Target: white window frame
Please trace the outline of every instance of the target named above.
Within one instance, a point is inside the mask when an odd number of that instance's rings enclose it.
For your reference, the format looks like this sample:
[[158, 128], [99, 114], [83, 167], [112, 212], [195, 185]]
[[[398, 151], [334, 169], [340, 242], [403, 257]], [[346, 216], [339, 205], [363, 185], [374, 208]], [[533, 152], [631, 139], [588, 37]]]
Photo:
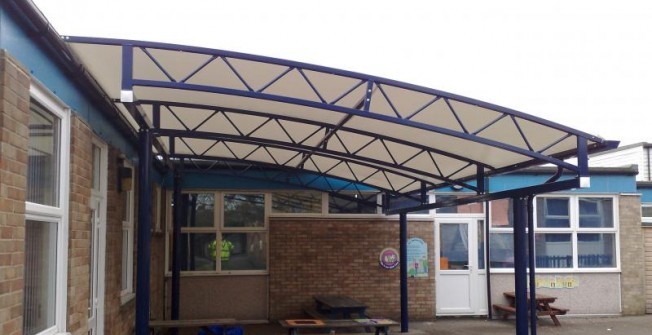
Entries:
[[652, 225], [652, 217], [647, 217], [643, 216], [643, 208], [652, 208], [652, 203], [642, 203], [641, 210], [641, 221], [645, 226], [645, 224], [649, 225], [647, 226]]
[[[190, 189], [181, 191], [184, 194], [214, 194], [214, 211], [213, 226], [209, 227], [181, 227], [181, 233], [208, 233], [215, 234], [217, 247], [221, 245], [221, 238], [223, 233], [229, 233], [264, 232], [267, 238], [265, 251], [267, 255], [267, 260], [266, 269], [262, 270], [221, 270], [221, 262], [216, 259], [216, 269], [213, 271], [181, 271], [181, 277], [204, 276], [245, 275], [269, 275], [269, 220], [271, 208], [271, 192], [248, 190], [216, 190]], [[227, 194], [262, 194], [265, 198], [264, 209], [265, 207], [264, 227], [239, 228], [235, 227], [224, 227], [224, 196]], [[166, 233], [165, 246], [166, 244], [165, 262], [166, 276], [171, 276], [171, 244], [173, 229], [173, 206], [167, 206], [166, 223]], [[172, 203], [173, 191], [168, 191], [166, 194], [166, 203]], [[216, 256], [220, 250], [218, 247]]]
[[[603, 194], [584, 193], [580, 194], [549, 194], [538, 196], [534, 199], [533, 214], [535, 222], [535, 233], [552, 233], [571, 234], [571, 239], [573, 263], [573, 267], [569, 268], [536, 268], [537, 273], [617, 273], [621, 271], [620, 264], [619, 226], [618, 197], [611, 194]], [[577, 235], [583, 233], [613, 233], [615, 241], [615, 258], [616, 266], [608, 268], [579, 268], [578, 239]], [[609, 228], [579, 228], [579, 198], [607, 198], [612, 199], [613, 209], [613, 227]], [[561, 228], [547, 227], [538, 227], [537, 216], [537, 208], [536, 203], [538, 198], [562, 198], [569, 199], [569, 214], [570, 226]], [[496, 228], [490, 227], [490, 233], [513, 233], [513, 227]], [[490, 268], [493, 273], [513, 273], [513, 268]]]
[[59, 147], [59, 195], [59, 206], [49, 206], [25, 201], [25, 220], [32, 220], [40, 222], [49, 222], [57, 224], [57, 234], [55, 300], [55, 326], [38, 333], [41, 335], [62, 333], [66, 332], [67, 316], [67, 287], [69, 220], [68, 216], [69, 202], [69, 187], [70, 139], [70, 109], [61, 101], [33, 78], [30, 88], [30, 97], [37, 101], [49, 112], [59, 119], [60, 130]]
[[[127, 194], [121, 196], [128, 196], [126, 212], [126, 218], [122, 222], [121, 236], [122, 252], [121, 264], [123, 264], [124, 257], [127, 257], [126, 261], [127, 265], [125, 270], [123, 267], [121, 274], [121, 287], [120, 296], [121, 304], [125, 304], [135, 297], [135, 293], [133, 288], [134, 256], [134, 206], [135, 198], [134, 185], [133, 182], [130, 190], [123, 190], [122, 192]], [[131, 180], [134, 180], [134, 171], [133, 164], [124, 159], [123, 163], [124, 167], [131, 168]], [[125, 274], [126, 276], [126, 287], [122, 289], [122, 279]], [[127, 235], [127, 241], [125, 246], [123, 236], [126, 231]]]

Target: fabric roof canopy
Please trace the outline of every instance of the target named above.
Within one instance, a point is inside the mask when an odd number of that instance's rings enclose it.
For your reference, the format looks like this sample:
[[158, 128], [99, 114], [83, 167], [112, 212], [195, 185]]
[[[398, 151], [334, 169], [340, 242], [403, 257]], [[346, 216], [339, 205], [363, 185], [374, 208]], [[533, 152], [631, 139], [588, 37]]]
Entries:
[[[396, 195], [417, 193], [443, 186], [456, 184], [484, 194], [481, 180], [488, 176], [540, 164], [551, 164], [578, 176], [587, 176], [587, 152], [614, 147], [616, 143], [530, 115], [484, 102], [436, 90], [367, 75], [290, 61], [212, 49], [149, 42], [79, 37], [63, 37], [80, 61], [135, 128], [150, 128], [158, 141], [156, 151], [169, 163], [181, 158], [202, 161], [234, 162], [308, 172], [350, 181]], [[577, 164], [567, 163], [564, 159], [576, 155], [580, 156]]]

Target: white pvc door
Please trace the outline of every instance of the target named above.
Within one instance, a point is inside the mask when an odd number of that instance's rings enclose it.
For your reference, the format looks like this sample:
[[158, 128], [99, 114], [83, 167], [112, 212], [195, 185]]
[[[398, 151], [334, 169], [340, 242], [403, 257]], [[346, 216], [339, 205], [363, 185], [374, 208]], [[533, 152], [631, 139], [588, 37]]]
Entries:
[[483, 219], [466, 219], [452, 218], [450, 219], [436, 219], [436, 238], [437, 243], [435, 260], [436, 278], [436, 307], [437, 315], [473, 315], [486, 314], [486, 292], [484, 280], [485, 276], [483, 256], [484, 257]]

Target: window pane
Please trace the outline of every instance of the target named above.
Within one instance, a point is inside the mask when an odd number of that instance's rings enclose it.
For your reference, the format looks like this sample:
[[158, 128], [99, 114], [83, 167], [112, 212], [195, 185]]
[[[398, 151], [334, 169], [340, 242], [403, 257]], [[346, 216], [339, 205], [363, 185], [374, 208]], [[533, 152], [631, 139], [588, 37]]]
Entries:
[[263, 194], [224, 194], [224, 227], [264, 227], [265, 223], [265, 198]]
[[[421, 205], [421, 202], [419, 200], [409, 197], [401, 196], [403, 197], [391, 197], [389, 204], [390, 209], [395, 209], [415, 207]], [[429, 214], [429, 210], [423, 210], [419, 211], [415, 211], [409, 213], [413, 214]]]
[[92, 186], [93, 190], [99, 191], [100, 187], [100, 157], [101, 159], [100, 152], [101, 154], [100, 148], [93, 144], [92, 149]]
[[211, 233], [181, 233], [181, 240], [180, 251], [182, 256], [181, 267], [181, 271], [212, 271], [216, 270], [216, 256], [218, 253], [216, 239], [216, 235]]
[[321, 192], [303, 191], [301, 192], [277, 192], [272, 194], [272, 213], [321, 213], [322, 209], [322, 197]]
[[378, 197], [376, 193], [365, 193], [341, 192], [343, 197], [336, 195], [329, 195], [329, 213], [334, 214], [377, 214], [377, 201]]
[[511, 199], [502, 199], [490, 202], [491, 210], [491, 226], [495, 228], [509, 228], [513, 227], [513, 207]]
[[57, 260], [56, 256], [57, 244], [57, 223], [43, 222], [27, 220], [25, 230], [25, 257], [24, 280], [23, 333], [28, 335], [37, 333], [55, 325], [56, 269]]
[[490, 251], [490, 264], [491, 268], [514, 268], [513, 233], [496, 233], [492, 232], [490, 235], [489, 253]]
[[484, 245], [485, 241], [484, 234], [485, 233], [484, 228], [484, 220], [478, 220], [477, 223], [477, 234], [478, 256], [478, 268], [480, 269], [484, 269], [485, 267], [485, 256]]
[[121, 286], [121, 290], [128, 290], [128, 282], [129, 278], [128, 274], [129, 270], [128, 267], [129, 253], [128, 255], [129, 250], [128, 246], [129, 246], [129, 229], [122, 229], [122, 267]]
[[613, 200], [610, 198], [579, 198], [579, 228], [610, 228], [614, 227], [613, 218]]
[[615, 234], [611, 233], [592, 233], [588, 234], [582, 233], [578, 233], [578, 260], [580, 268], [594, 268], [615, 267], [616, 263], [615, 256], [616, 252], [615, 245]]
[[440, 268], [443, 270], [463, 270], [468, 269], [469, 260], [468, 255], [468, 225], [464, 224], [442, 223], [440, 226]]
[[642, 214], [643, 218], [648, 219], [652, 219], [652, 205], [644, 205], [642, 208]]
[[182, 223], [182, 227], [214, 227], [214, 215], [215, 201], [213, 193], [193, 193], [189, 194], [182, 194], [182, 207], [187, 211], [183, 216], [187, 219]]
[[[470, 213], [479, 214], [484, 213], [483, 203], [474, 203], [470, 204], [440, 208], [436, 209], [436, 212], [442, 214], [466, 213]], [[437, 202], [450, 201], [464, 198], [469, 196], [467, 195], [436, 195], [435, 200]]]
[[539, 268], [572, 268], [573, 266], [572, 247], [571, 234], [535, 233], [536, 266]]
[[59, 139], [60, 135], [59, 128], [59, 119], [49, 112], [34, 100], [31, 100], [31, 107], [29, 125], [28, 175], [27, 182], [27, 201], [50, 206], [59, 206], [58, 196], [59, 186]]
[[222, 246], [220, 254], [222, 270], [265, 270], [267, 265], [267, 259], [266, 255], [267, 245], [266, 233], [258, 232], [253, 233], [236, 233], [222, 234]]
[[551, 198], [539, 197], [537, 200], [537, 226], [543, 228], [570, 228], [569, 207], [569, 198]]

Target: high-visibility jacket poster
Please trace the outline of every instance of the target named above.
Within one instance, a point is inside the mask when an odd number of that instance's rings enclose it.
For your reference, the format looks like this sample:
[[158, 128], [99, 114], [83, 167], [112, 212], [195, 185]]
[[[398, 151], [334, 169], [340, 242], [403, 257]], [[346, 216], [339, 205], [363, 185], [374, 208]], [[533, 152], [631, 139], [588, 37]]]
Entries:
[[410, 238], [407, 242], [407, 254], [408, 276], [411, 277], [428, 277], [428, 260], [427, 243], [419, 238]]

